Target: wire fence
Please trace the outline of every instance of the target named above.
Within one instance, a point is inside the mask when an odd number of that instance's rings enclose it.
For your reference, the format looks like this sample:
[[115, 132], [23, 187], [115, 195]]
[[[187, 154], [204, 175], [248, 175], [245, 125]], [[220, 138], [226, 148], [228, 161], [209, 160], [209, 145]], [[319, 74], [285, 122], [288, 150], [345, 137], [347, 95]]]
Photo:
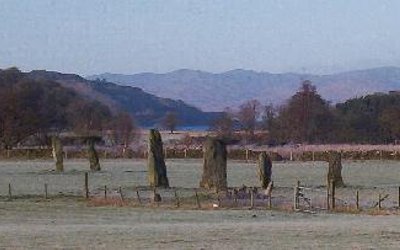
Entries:
[[368, 211], [372, 210], [393, 211], [398, 211], [400, 204], [400, 187], [395, 184], [373, 187], [350, 187], [336, 188], [333, 196], [328, 191], [326, 186], [308, 186], [298, 182], [293, 187], [275, 186], [269, 190], [265, 190], [258, 187], [232, 187], [218, 192], [199, 188], [174, 187], [168, 188], [154, 188], [143, 185], [132, 185], [132, 182], [114, 179], [110, 176], [104, 176], [100, 179], [96, 176], [83, 171], [74, 174], [64, 175], [44, 174], [35, 178], [28, 175], [19, 177], [13, 181], [0, 184], [0, 197], [4, 200], [9, 200], [30, 198], [50, 200], [67, 196], [74, 197], [87, 200], [89, 205], [126, 205], [148, 207], [180, 208], [197, 209], [272, 209], [319, 212], [330, 210], [337, 211]]

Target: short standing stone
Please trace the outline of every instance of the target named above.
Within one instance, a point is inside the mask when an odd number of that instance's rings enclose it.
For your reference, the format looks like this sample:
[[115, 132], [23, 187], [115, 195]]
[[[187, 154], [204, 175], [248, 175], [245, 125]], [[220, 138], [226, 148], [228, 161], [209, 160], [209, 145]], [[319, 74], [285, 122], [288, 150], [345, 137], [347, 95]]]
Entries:
[[203, 146], [203, 172], [202, 179], [200, 183], [200, 187], [210, 189], [223, 190], [227, 189], [227, 152], [225, 143], [221, 140], [213, 138], [207, 138]]
[[95, 149], [95, 143], [96, 139], [94, 138], [89, 138], [88, 140], [87, 138], [88, 150], [88, 156], [90, 164], [90, 169], [93, 171], [99, 171], [101, 170], [100, 166], [99, 159], [98, 155]]
[[161, 136], [158, 130], [151, 129], [149, 134], [148, 155], [148, 175], [149, 185], [155, 187], [169, 187], [169, 183], [167, 175], [167, 170], [166, 165], [164, 160], [163, 149], [163, 145]]
[[64, 170], [63, 161], [63, 147], [60, 138], [57, 136], [53, 136], [51, 140], [52, 144], [52, 150], [53, 158], [55, 162], [56, 168], [56, 170], [61, 172]]
[[262, 188], [266, 189], [271, 181], [272, 171], [272, 162], [269, 156], [264, 152], [262, 152], [259, 156], [259, 163], [258, 161], [259, 167], [258, 165], [259, 176], [261, 183]]
[[342, 187], [345, 185], [344, 184], [341, 173], [342, 169], [341, 158], [341, 152], [331, 151], [329, 153], [329, 165], [328, 174], [327, 178], [329, 182], [328, 184], [332, 181], [334, 181], [336, 187]]

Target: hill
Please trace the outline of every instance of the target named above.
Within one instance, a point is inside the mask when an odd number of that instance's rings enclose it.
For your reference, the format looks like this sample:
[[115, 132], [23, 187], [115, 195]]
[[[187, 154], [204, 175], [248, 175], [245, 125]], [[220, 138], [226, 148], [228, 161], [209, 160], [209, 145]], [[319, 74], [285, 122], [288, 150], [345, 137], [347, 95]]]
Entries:
[[175, 99], [181, 99], [185, 102], [208, 111], [220, 111], [227, 107], [235, 107], [250, 99], [257, 99], [264, 103], [271, 102], [276, 104], [281, 103], [290, 97], [300, 87], [300, 83], [304, 80], [311, 80], [318, 90], [322, 97], [334, 103], [376, 92], [384, 92], [400, 89], [400, 68], [392, 67], [377, 68], [327, 75], [319, 75], [288, 73], [276, 74], [238, 69], [220, 73], [213, 73], [184, 69], [163, 74], [147, 73], [128, 75], [106, 73], [87, 77], [90, 79], [102, 79], [124, 85], [138, 87], [147, 92], [160, 96]]
[[145, 92], [138, 87], [122, 86], [105, 81], [87, 80], [77, 75], [71, 74], [63, 74], [63, 73], [40, 70], [28, 72], [27, 76], [36, 80], [49, 80], [57, 82], [63, 86], [73, 90], [87, 98], [98, 101], [108, 106], [111, 111], [126, 111], [133, 115], [138, 123], [143, 126], [152, 126], [159, 123], [167, 112], [172, 112], [176, 113], [181, 126], [206, 125], [218, 115], [218, 113], [210, 113], [204, 112], [193, 106], [187, 104], [180, 100], [174, 100], [167, 98], [161, 98]]

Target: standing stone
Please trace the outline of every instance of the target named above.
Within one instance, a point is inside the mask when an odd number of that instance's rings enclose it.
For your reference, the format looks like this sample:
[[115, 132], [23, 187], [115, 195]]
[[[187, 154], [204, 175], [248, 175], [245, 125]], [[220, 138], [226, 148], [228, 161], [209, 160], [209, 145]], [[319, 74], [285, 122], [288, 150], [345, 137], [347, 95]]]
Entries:
[[60, 171], [61, 173], [64, 169], [63, 162], [63, 147], [60, 138], [57, 136], [53, 136], [51, 140], [52, 144], [52, 152], [53, 158], [55, 162], [56, 167], [56, 171]]
[[163, 150], [163, 145], [161, 136], [158, 130], [151, 129], [149, 134], [148, 155], [148, 175], [149, 185], [153, 187], [169, 187], [169, 182], [167, 176], [167, 171], [164, 159]]
[[335, 181], [335, 186], [338, 187], [342, 187], [345, 185], [344, 184], [341, 173], [342, 169], [341, 159], [341, 155], [340, 152], [332, 151], [330, 151], [329, 154], [329, 166], [327, 180], [328, 178], [328, 185], [329, 185], [331, 181]]
[[259, 163], [258, 161], [259, 167], [258, 165], [259, 176], [261, 183], [262, 188], [266, 189], [271, 181], [272, 171], [272, 162], [270, 158], [266, 153], [267, 152], [262, 152], [259, 156]]
[[89, 138], [87, 139], [88, 149], [88, 156], [90, 164], [90, 169], [93, 171], [99, 171], [101, 170], [100, 166], [99, 159], [98, 155], [95, 149], [95, 138]]
[[221, 140], [213, 138], [207, 138], [203, 146], [203, 172], [202, 179], [200, 183], [200, 187], [210, 189], [223, 190], [227, 189], [227, 152], [225, 143]]

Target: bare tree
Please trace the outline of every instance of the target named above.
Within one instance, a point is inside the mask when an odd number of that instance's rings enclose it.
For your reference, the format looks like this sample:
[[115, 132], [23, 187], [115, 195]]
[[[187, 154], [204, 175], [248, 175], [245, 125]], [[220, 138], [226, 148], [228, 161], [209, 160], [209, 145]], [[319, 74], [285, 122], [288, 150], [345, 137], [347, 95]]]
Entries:
[[178, 118], [176, 113], [174, 112], [167, 112], [163, 119], [162, 124], [165, 129], [169, 130], [172, 135], [178, 124]]
[[237, 115], [239, 121], [243, 129], [250, 135], [254, 135], [254, 131], [256, 127], [257, 121], [260, 115], [261, 111], [261, 105], [259, 101], [257, 100], [249, 100], [243, 104], [239, 107], [239, 111]]
[[219, 136], [223, 137], [227, 137], [231, 136], [234, 128], [234, 116], [233, 111], [229, 108], [225, 108], [224, 112], [218, 118], [213, 121], [211, 125], [211, 129], [216, 132]]
[[88, 102], [81, 100], [74, 103], [67, 108], [67, 113], [68, 119], [72, 126], [73, 131], [81, 136], [85, 136], [98, 135], [99, 132], [103, 130], [111, 116], [109, 109], [97, 102]]
[[125, 112], [121, 112], [123, 113], [120, 113], [116, 116], [111, 124], [111, 135], [113, 142], [117, 145], [122, 146], [122, 151], [124, 154], [137, 135], [136, 130], [137, 132], [137, 127], [134, 121], [134, 120], [130, 114]]

